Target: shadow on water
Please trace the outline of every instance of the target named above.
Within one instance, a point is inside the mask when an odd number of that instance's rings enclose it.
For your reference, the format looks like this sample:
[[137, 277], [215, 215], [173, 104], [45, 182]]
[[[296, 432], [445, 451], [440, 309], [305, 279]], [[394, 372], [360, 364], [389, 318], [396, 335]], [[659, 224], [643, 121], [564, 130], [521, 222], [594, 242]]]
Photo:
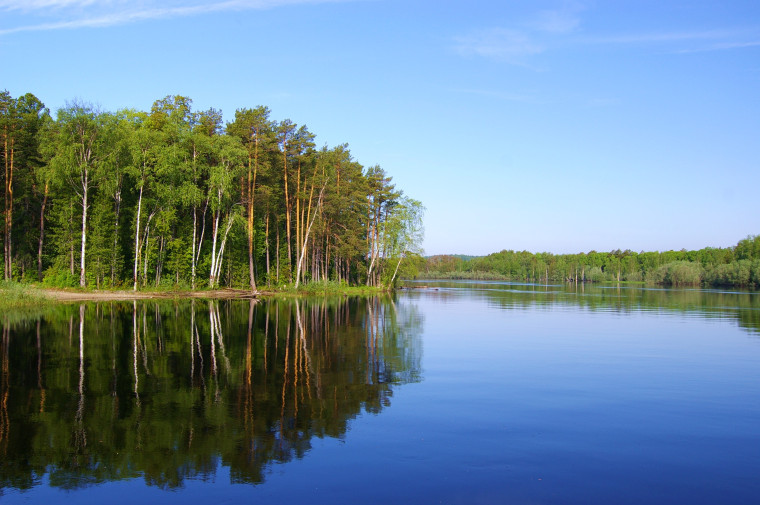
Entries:
[[143, 478], [147, 484], [168, 488], [182, 487], [184, 479], [211, 479], [221, 465], [228, 466], [233, 483], [261, 483], [272, 464], [302, 457], [310, 450], [313, 437], [345, 437], [350, 420], [363, 412], [378, 413], [390, 406], [394, 388], [420, 379], [422, 317], [412, 305], [397, 306], [390, 297], [353, 299], [254, 301], [122, 302], [58, 306], [37, 317], [2, 316], [0, 395], [0, 487], [27, 490], [47, 479], [50, 486], [71, 490], [111, 480]]
[[557, 308], [565, 306], [574, 310], [579, 308], [584, 310], [629, 313], [640, 311], [669, 312], [680, 312], [690, 316], [733, 320], [742, 328], [756, 336], [760, 336], [760, 292], [705, 289], [654, 288], [635, 285], [602, 285], [578, 283], [549, 285], [514, 283], [499, 281], [418, 281], [410, 286], [425, 285], [426, 289], [411, 289], [406, 292], [413, 299], [424, 295], [437, 297], [443, 300], [475, 296], [493, 307], [504, 309], [524, 309], [544, 306]]

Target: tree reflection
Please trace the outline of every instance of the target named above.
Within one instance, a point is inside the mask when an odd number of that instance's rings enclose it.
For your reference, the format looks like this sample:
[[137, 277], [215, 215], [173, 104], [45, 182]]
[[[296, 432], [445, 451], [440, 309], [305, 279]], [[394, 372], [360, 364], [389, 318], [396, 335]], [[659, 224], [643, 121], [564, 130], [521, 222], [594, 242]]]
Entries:
[[[26, 488], [36, 485], [46, 473], [51, 485], [69, 489], [109, 480], [142, 477], [148, 484], [171, 488], [182, 485], [186, 478], [210, 478], [222, 464], [229, 467], [233, 482], [262, 483], [269, 465], [302, 457], [311, 447], [312, 437], [344, 437], [350, 420], [363, 412], [378, 413], [391, 404], [392, 388], [420, 378], [422, 319], [400, 314], [389, 297], [360, 299], [162, 303], [141, 302], [59, 306], [38, 320], [3, 323], [0, 386], [0, 486]], [[78, 320], [79, 340], [73, 338]]]
[[632, 284], [590, 284], [578, 283], [547, 285], [485, 281], [426, 281], [431, 289], [409, 289], [406, 295], [413, 300], [431, 296], [441, 300], [477, 297], [486, 301], [489, 306], [510, 310], [547, 306], [571, 306], [593, 311], [609, 311], [623, 313], [638, 311], [667, 311], [696, 314], [701, 317], [732, 319], [751, 334], [760, 335], [760, 292], [751, 291], [674, 288], [655, 288]]

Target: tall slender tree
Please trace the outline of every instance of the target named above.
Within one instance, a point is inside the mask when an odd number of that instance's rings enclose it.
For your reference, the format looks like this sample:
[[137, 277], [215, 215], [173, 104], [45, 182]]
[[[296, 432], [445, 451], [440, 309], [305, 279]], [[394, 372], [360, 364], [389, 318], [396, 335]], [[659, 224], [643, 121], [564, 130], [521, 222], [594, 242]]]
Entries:
[[76, 193], [82, 210], [81, 217], [80, 263], [79, 286], [86, 286], [86, 251], [89, 211], [93, 189], [96, 185], [99, 170], [111, 151], [106, 114], [102, 113], [89, 104], [74, 102], [59, 110], [57, 114], [57, 120], [59, 124], [59, 144], [57, 148], [56, 165], [72, 190]]
[[249, 285], [252, 291], [256, 291], [254, 256], [255, 202], [256, 186], [262, 160], [266, 158], [265, 153], [272, 150], [272, 144], [274, 140], [273, 126], [269, 118], [270, 110], [266, 107], [260, 106], [254, 109], [238, 109], [235, 114], [235, 121], [227, 125], [227, 133], [240, 139], [247, 152], [247, 176], [243, 189], [243, 199], [246, 211], [246, 226], [248, 249]]

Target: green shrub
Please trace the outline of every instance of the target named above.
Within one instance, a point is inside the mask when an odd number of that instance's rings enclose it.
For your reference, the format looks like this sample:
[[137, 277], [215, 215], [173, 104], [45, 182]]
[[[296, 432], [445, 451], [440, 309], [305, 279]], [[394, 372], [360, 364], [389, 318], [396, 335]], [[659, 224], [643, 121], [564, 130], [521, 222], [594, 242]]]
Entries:
[[45, 271], [43, 278], [43, 285], [50, 287], [56, 287], [60, 288], [69, 287], [75, 287], [79, 285], [79, 278], [76, 276], [71, 274], [69, 270], [59, 269], [55, 267], [51, 267]]
[[699, 285], [704, 275], [704, 268], [698, 263], [687, 261], [674, 261], [663, 265], [649, 272], [647, 276], [647, 282], [655, 284], [659, 284], [673, 286], [680, 286]]

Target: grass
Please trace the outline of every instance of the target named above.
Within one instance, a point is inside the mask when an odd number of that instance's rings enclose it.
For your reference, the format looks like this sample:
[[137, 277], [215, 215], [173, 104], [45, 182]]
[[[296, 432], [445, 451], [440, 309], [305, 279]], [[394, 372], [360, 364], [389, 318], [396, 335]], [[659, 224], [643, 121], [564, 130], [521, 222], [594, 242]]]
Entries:
[[54, 302], [33, 286], [27, 285], [12, 281], [0, 281], [0, 310], [27, 308], [45, 306]]
[[296, 289], [293, 285], [285, 286], [273, 291], [267, 291], [266, 294], [283, 295], [291, 295], [295, 296], [302, 295], [339, 295], [362, 296], [377, 294], [387, 292], [386, 288], [366, 286], [350, 286], [343, 282], [331, 281], [320, 281], [316, 282], [311, 282], [301, 285]]

